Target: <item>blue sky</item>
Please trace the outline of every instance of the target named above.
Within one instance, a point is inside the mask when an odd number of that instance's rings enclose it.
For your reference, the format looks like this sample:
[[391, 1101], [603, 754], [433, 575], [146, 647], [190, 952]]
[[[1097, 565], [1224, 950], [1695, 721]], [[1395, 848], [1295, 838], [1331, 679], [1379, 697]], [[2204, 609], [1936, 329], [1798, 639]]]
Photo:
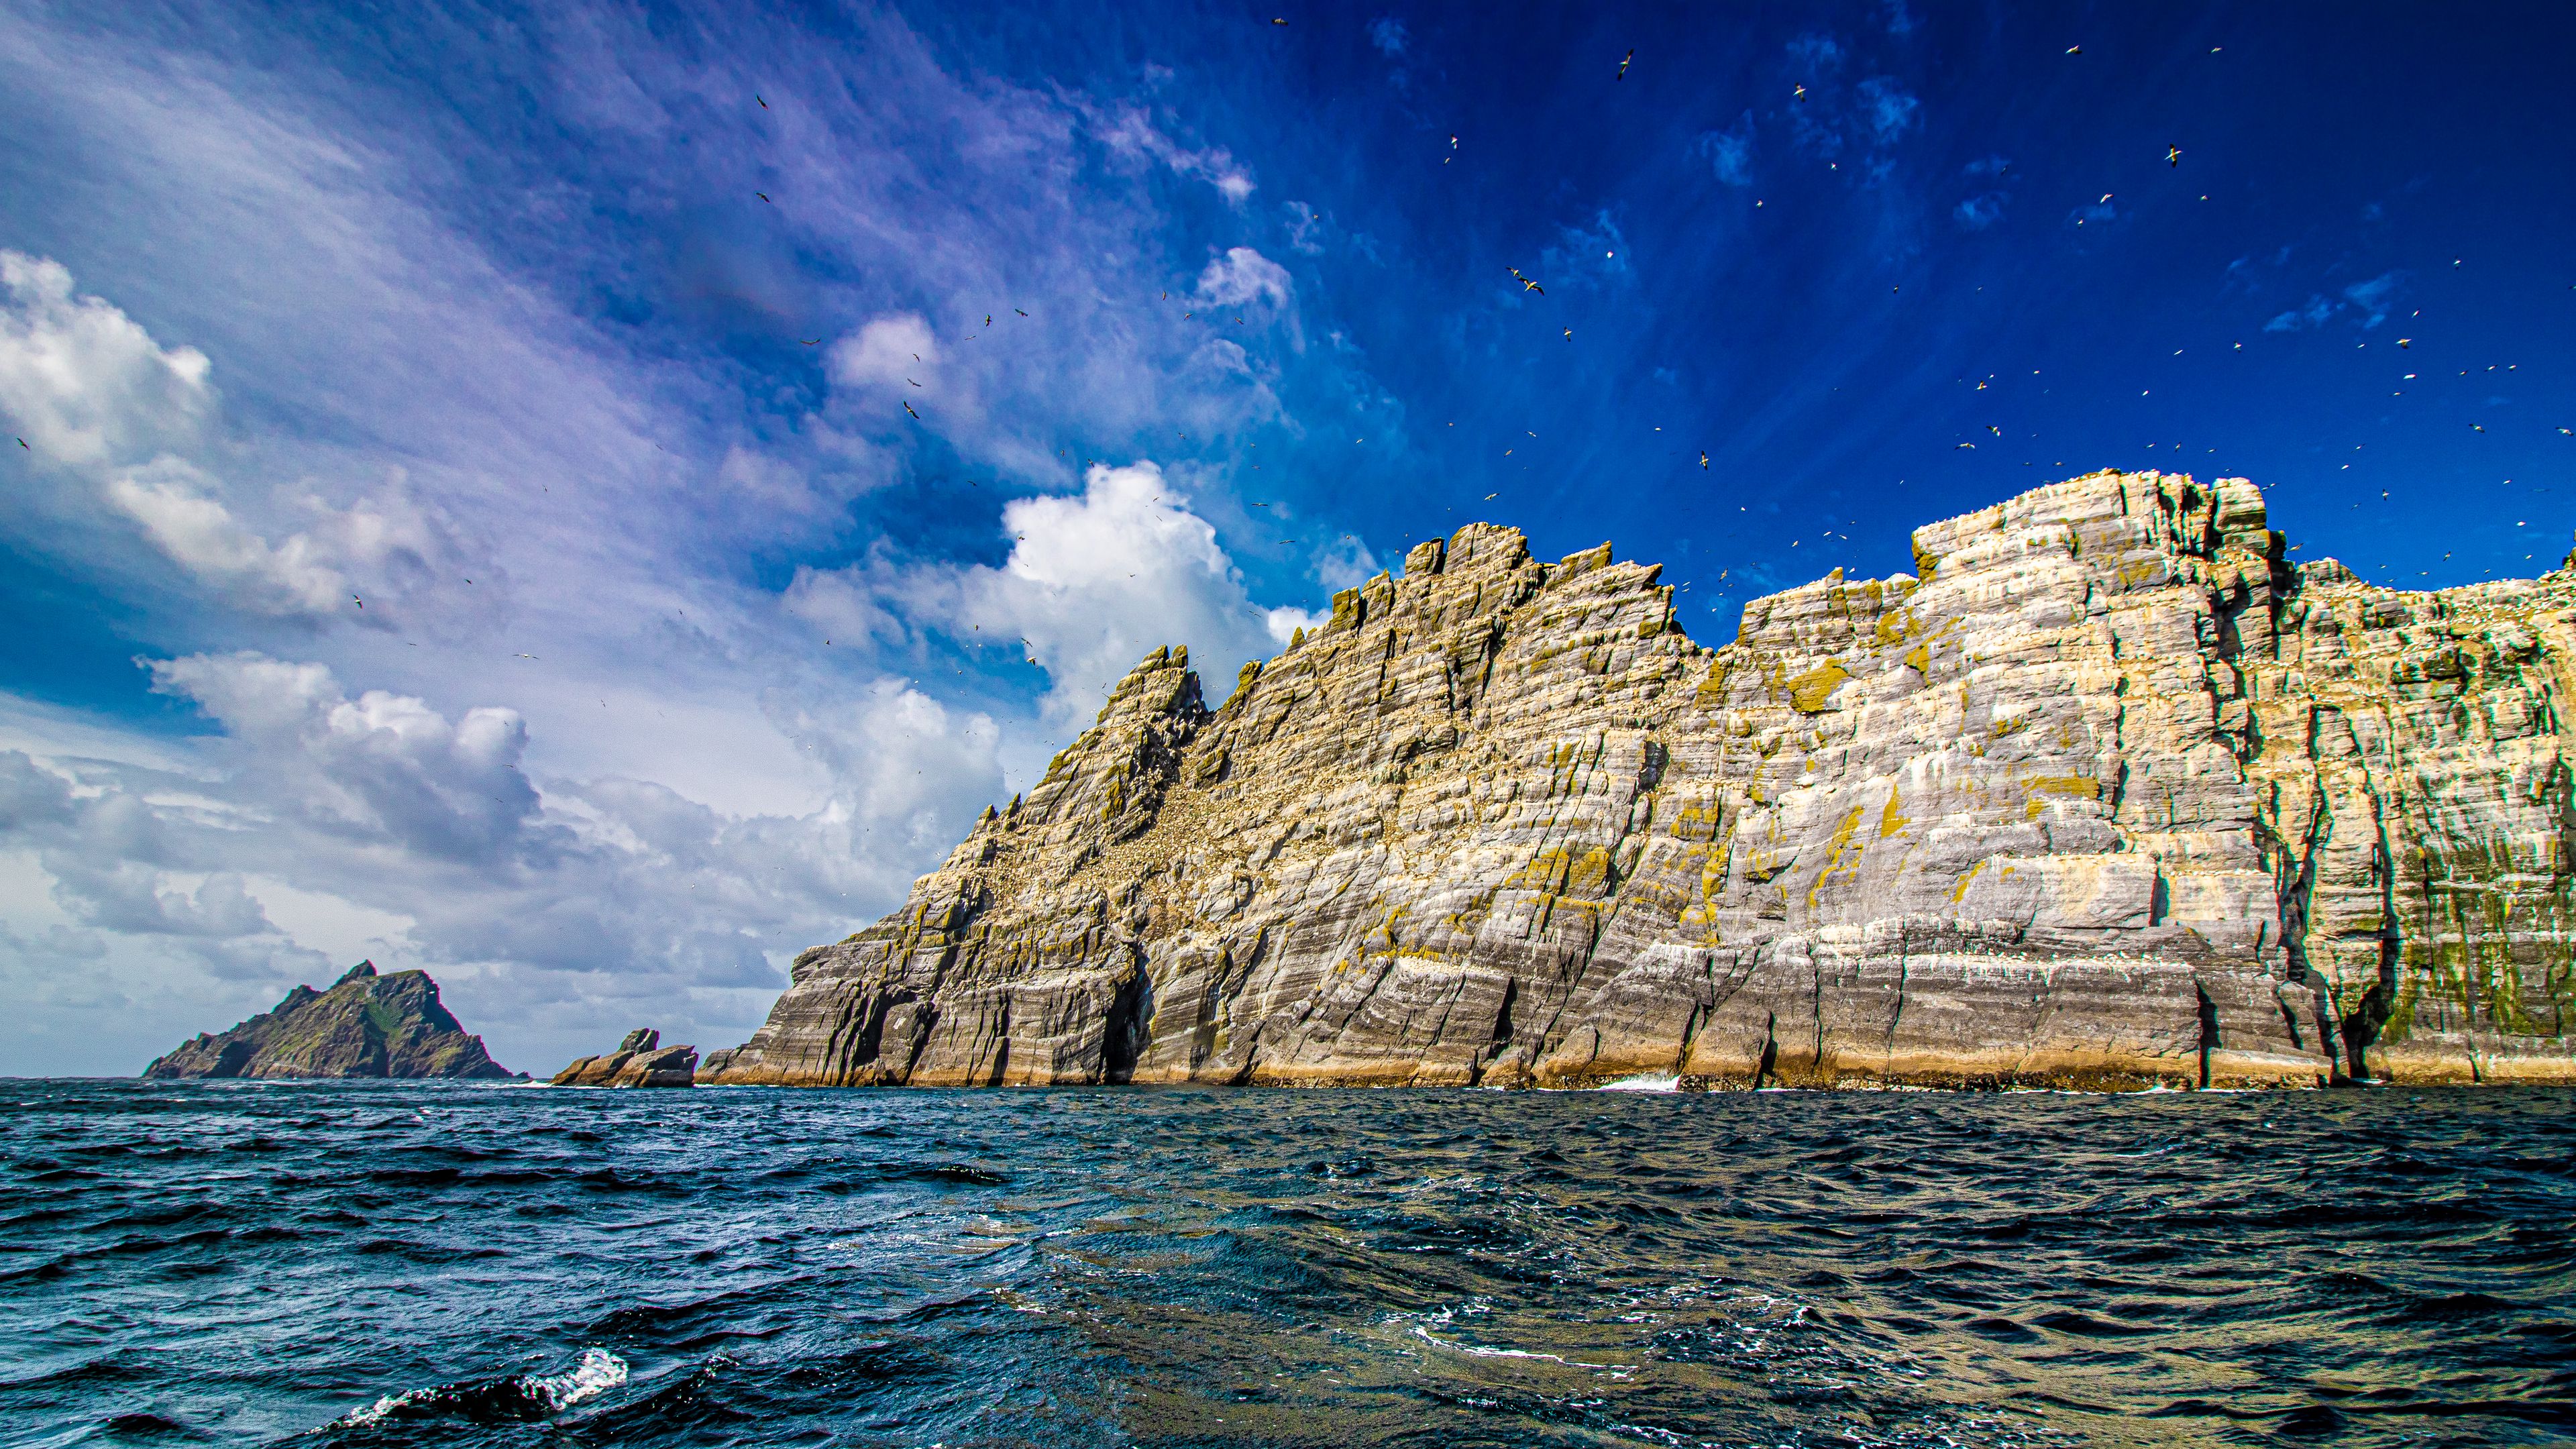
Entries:
[[1785, 5], [1700, 9], [938, 7], [426, 9], [0, 4], [0, 608], [0, 1071], [117, 1072], [356, 960], [430, 968], [505, 1064], [546, 1070], [641, 1023], [712, 1048], [748, 1034], [794, 953], [888, 910], [983, 806], [1029, 780], [1146, 648], [1187, 642], [1215, 694], [1341, 588], [1473, 517], [1520, 525], [1549, 557], [1601, 542], [1666, 565], [1695, 636], [1722, 642], [1744, 598], [1824, 574], [1904, 570], [1910, 527], [2102, 465], [2252, 477], [2295, 545], [2408, 587], [2541, 571], [2565, 553], [2576, 420], [2576, 95], [2558, 71], [2576, 26], [2563, 8]]

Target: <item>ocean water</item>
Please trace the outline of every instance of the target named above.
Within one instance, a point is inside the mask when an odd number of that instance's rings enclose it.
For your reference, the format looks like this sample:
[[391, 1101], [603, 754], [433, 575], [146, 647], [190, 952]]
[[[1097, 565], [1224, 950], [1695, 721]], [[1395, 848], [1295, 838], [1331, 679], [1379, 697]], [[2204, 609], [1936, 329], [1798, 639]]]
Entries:
[[2540, 1444], [2576, 1440], [2576, 1094], [2558, 1091], [2362, 1091], [2294, 1094], [1568, 1093], [1153, 1090], [580, 1092], [504, 1085], [0, 1082], [0, 1444], [568, 1445], [1583, 1445]]

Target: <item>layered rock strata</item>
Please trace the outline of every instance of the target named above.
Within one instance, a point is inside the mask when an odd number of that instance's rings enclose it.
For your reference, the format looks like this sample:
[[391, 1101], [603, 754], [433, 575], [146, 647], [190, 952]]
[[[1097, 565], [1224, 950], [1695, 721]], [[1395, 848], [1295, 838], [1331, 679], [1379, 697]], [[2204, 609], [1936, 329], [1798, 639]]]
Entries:
[[709, 1056], [700, 1081], [826, 1085], [1144, 1082], [1574, 1085], [1661, 1074], [1695, 1085], [2225, 1085], [2576, 1080], [2576, 978], [2569, 941], [2571, 791], [2557, 702], [2576, 685], [2576, 572], [2421, 594], [2369, 587], [2333, 561], [2295, 564], [2246, 480], [2098, 472], [1915, 532], [1916, 573], [1863, 582], [1836, 576], [1748, 604], [1735, 642], [1711, 651], [1682, 633], [1655, 567], [1615, 562], [1607, 545], [1542, 564], [1514, 530], [1473, 524], [1335, 600], [1330, 622], [1243, 676], [1212, 712], [1181, 652], [1149, 655], [1027, 795], [991, 812], [893, 916], [796, 960], [792, 985], [748, 1044]]
[[271, 1010], [220, 1034], [202, 1034], [148, 1065], [142, 1075], [151, 1078], [504, 1078], [516, 1075], [491, 1060], [479, 1036], [467, 1033], [440, 1001], [438, 985], [422, 971], [378, 975], [371, 962], [361, 962], [324, 992], [297, 985]]
[[572, 1086], [672, 1088], [693, 1086], [699, 1057], [693, 1045], [660, 1047], [658, 1029], [638, 1029], [629, 1033], [614, 1052], [575, 1060], [550, 1079], [553, 1086]]

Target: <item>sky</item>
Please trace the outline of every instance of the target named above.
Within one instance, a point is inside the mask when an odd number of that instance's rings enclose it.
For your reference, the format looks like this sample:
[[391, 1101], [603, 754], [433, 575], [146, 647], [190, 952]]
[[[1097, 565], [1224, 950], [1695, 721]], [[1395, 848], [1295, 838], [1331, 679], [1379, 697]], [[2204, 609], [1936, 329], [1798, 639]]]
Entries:
[[326, 7], [0, 5], [0, 1074], [119, 1074], [349, 967], [425, 968], [504, 1065], [544, 1074], [642, 1024], [710, 1050], [749, 1035], [801, 949], [864, 927], [1090, 719], [1111, 683], [1154, 646], [1187, 644], [1214, 701], [1344, 589], [1471, 519], [1517, 525], [1548, 559], [1598, 544], [1665, 566], [1694, 639], [1725, 643], [1745, 599], [1824, 576], [1902, 572], [1910, 528], [2102, 466], [2252, 478], [2295, 548], [2404, 588], [2536, 574], [2567, 553], [2576, 452], [2576, 11], [2554, 6], [1837, 4], [1668, 7], [978, 5]]

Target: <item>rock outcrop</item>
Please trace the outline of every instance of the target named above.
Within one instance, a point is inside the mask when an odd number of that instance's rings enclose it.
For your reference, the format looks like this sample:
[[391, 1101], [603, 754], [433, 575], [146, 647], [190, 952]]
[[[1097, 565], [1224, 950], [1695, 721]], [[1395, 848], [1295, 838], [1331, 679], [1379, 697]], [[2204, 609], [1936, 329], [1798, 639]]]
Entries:
[[2576, 822], [2558, 700], [2576, 687], [2576, 573], [2417, 594], [2366, 586], [2335, 562], [2293, 563], [2249, 482], [2102, 472], [1916, 530], [1916, 574], [1858, 583], [1836, 576], [1748, 604], [1736, 641], [1711, 651], [1682, 634], [1655, 568], [1613, 561], [1608, 545], [1544, 565], [1514, 530], [1473, 524], [1335, 600], [1331, 621], [1243, 677], [1213, 712], [1180, 653], [1149, 655], [1026, 796], [987, 814], [893, 916], [797, 959], [791, 986], [747, 1045], [710, 1055], [700, 1080], [824, 1085], [1145, 1082], [1578, 1085], [1653, 1073], [1691, 1084], [2196, 1085], [2576, 1080], [2568, 838]]
[[639, 1029], [629, 1032], [615, 1052], [575, 1060], [550, 1080], [555, 1086], [640, 1087], [663, 1088], [693, 1086], [699, 1056], [693, 1046], [660, 1047], [658, 1029]]
[[146, 1067], [146, 1078], [509, 1078], [516, 1075], [491, 1060], [480, 1037], [468, 1033], [440, 1001], [437, 984], [421, 970], [378, 975], [371, 962], [362, 961], [325, 992], [298, 985], [273, 1009], [218, 1035], [202, 1034]]

